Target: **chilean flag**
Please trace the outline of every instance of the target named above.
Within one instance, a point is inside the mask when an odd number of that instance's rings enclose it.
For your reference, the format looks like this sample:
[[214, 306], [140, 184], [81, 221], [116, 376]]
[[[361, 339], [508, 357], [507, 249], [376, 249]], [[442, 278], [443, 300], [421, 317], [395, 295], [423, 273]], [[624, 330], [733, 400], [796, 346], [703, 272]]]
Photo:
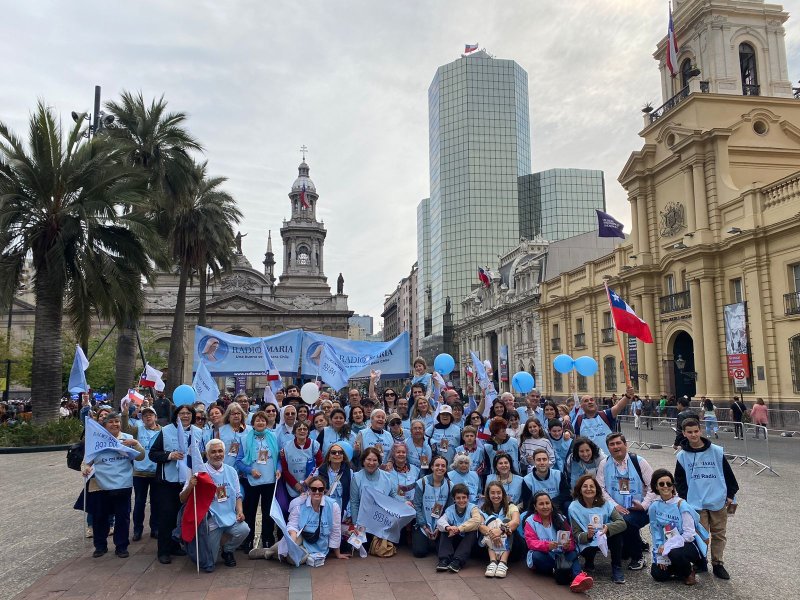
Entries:
[[491, 279], [489, 275], [488, 270], [478, 266], [478, 276], [480, 281], [485, 287], [489, 288], [491, 285]]
[[674, 30], [673, 17], [672, 19], [671, 5], [669, 12], [668, 37], [668, 44], [666, 58], [666, 64], [672, 77], [675, 77], [678, 73], [678, 61], [677, 57], [678, 53], [678, 47]]
[[475, 44], [466, 44], [465, 47], [464, 54], [468, 54], [478, 49], [478, 45], [477, 43]]
[[308, 209], [309, 205], [306, 200], [306, 188], [305, 184], [303, 184], [300, 195], [300, 200], [301, 204], [304, 209]]
[[140, 380], [140, 387], [145, 387], [154, 388], [158, 391], [163, 391], [165, 388], [165, 384], [162, 379], [163, 372], [152, 367], [148, 364], [146, 364], [144, 373], [142, 373]]
[[641, 340], [645, 343], [653, 343], [652, 333], [647, 323], [636, 315], [632, 308], [618, 295], [607, 287], [608, 296], [615, 328], [618, 330], [633, 336]]

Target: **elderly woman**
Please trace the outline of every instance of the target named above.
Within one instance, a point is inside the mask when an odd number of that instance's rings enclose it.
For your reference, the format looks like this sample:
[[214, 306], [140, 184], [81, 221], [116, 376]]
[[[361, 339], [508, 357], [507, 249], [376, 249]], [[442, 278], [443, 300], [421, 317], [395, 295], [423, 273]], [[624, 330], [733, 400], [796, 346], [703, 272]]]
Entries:
[[124, 454], [114, 449], [104, 450], [97, 454], [91, 462], [82, 465], [82, 473], [87, 476], [94, 470], [94, 476], [90, 481], [89, 490], [91, 499], [89, 503], [94, 517], [93, 539], [95, 550], [92, 557], [97, 558], [107, 553], [107, 538], [109, 534], [109, 517], [113, 516], [115, 523], [113, 535], [116, 557], [128, 558], [131, 500], [133, 481], [133, 461], [140, 461], [145, 458], [145, 452], [141, 444], [129, 434], [121, 432], [120, 413], [110, 412], [103, 417], [102, 424], [110, 435], [120, 441], [122, 445], [137, 451], [137, 455]]
[[469, 501], [474, 504], [478, 503], [481, 490], [481, 484], [479, 475], [471, 468], [471, 462], [470, 455], [466, 453], [457, 453], [451, 463], [451, 469], [447, 475], [452, 484], [464, 484], [469, 491]]
[[385, 469], [391, 478], [394, 486], [396, 488], [398, 498], [407, 501], [413, 502], [415, 485], [420, 476], [420, 469], [408, 462], [408, 449], [405, 442], [396, 443], [392, 446]]
[[370, 427], [363, 430], [357, 434], [354, 448], [357, 455], [364, 449], [368, 447], [376, 448], [381, 454], [383, 464], [387, 463], [389, 456], [389, 452], [392, 446], [393, 442], [391, 434], [385, 430], [386, 414], [382, 409], [376, 409], [372, 411], [370, 418]]
[[459, 426], [453, 423], [452, 407], [443, 403], [437, 416], [437, 422], [434, 426], [427, 428], [426, 433], [432, 450], [435, 455], [440, 455], [446, 458], [449, 464], [455, 455], [455, 449], [459, 445], [461, 434], [461, 430]]
[[359, 526], [358, 519], [362, 490], [368, 486], [377, 491], [397, 499], [397, 491], [389, 474], [379, 468], [382, 460], [382, 454], [374, 447], [370, 446], [365, 449], [361, 456], [361, 460], [363, 468], [354, 475], [350, 488], [350, 511], [353, 523], [357, 527]]
[[415, 420], [411, 422], [410, 430], [410, 434], [406, 439], [406, 445], [408, 449], [408, 459], [411, 464], [419, 468], [422, 475], [429, 474], [430, 464], [433, 454], [425, 436], [425, 425], [423, 421], [419, 420]]
[[223, 419], [224, 423], [219, 432], [219, 437], [225, 445], [226, 451], [225, 462], [228, 466], [235, 467], [236, 458], [244, 440], [248, 429], [246, 422], [247, 414], [241, 406], [236, 402], [232, 402], [227, 408]]
[[280, 452], [282, 479], [290, 497], [295, 498], [304, 492], [316, 469], [322, 462], [322, 455], [318, 442], [311, 440], [309, 436], [309, 424], [304, 421], [297, 421], [294, 426], [294, 440], [283, 447]]
[[294, 427], [297, 421], [297, 409], [292, 405], [288, 405], [281, 408], [281, 424], [277, 427], [276, 432], [279, 448], [282, 448], [294, 440]]

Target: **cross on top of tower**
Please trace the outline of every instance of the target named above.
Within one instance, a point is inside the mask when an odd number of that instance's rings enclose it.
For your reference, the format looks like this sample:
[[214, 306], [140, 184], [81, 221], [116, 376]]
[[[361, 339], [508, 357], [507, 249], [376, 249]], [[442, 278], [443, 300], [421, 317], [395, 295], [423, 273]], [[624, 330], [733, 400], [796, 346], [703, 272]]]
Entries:
[[306, 145], [302, 145], [300, 149], [301, 150], [302, 158], [303, 162], [305, 162], [305, 158], [308, 151], [308, 149]]

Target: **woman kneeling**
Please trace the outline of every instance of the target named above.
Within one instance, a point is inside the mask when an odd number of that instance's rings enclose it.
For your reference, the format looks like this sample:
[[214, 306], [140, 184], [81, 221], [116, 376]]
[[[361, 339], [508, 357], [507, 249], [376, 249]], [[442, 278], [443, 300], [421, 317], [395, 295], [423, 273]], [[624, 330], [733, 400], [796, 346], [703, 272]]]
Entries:
[[554, 575], [558, 584], [565, 584], [571, 580], [570, 590], [574, 592], [585, 592], [593, 587], [593, 579], [582, 571], [569, 525], [558, 513], [553, 510], [552, 500], [546, 492], [537, 492], [532, 498], [528, 512], [530, 516], [525, 520], [525, 538], [529, 550], [527, 558], [528, 567], [540, 573]]

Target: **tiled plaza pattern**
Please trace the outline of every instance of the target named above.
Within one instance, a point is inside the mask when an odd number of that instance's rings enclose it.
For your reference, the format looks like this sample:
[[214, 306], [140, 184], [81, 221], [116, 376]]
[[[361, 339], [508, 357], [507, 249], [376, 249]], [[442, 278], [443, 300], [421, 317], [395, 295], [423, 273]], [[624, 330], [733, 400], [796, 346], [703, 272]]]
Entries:
[[[435, 572], [435, 558], [415, 560], [406, 549], [391, 559], [330, 559], [322, 569], [294, 568], [271, 561], [251, 561], [237, 552], [238, 567], [228, 569], [220, 563], [215, 573], [196, 575], [192, 564], [186, 558], [176, 558], [170, 566], [155, 562], [155, 541], [148, 538], [130, 545], [131, 558], [117, 559], [112, 552], [99, 559], [91, 559], [91, 542], [82, 538], [81, 514], [71, 508], [80, 487], [79, 475], [66, 469], [63, 453], [0, 456], [0, 524], [0, 598], [128, 599], [141, 598], [228, 600], [243, 598], [338, 600], [361, 599], [452, 600], [525, 598], [532, 600], [576, 597], [549, 580], [529, 573], [522, 563], [512, 564], [506, 580], [490, 580], [483, 577], [484, 564], [473, 561], [458, 574]], [[734, 468], [742, 486], [739, 511], [729, 522], [726, 563], [733, 580], [725, 583], [703, 573], [693, 589], [679, 583], [655, 584], [646, 571], [635, 573], [626, 570], [627, 585], [615, 586], [609, 580], [608, 561], [599, 560], [595, 587], [588, 596], [600, 599], [658, 598], [693, 599], [797, 598], [794, 583], [800, 572], [792, 552], [800, 538], [800, 524], [796, 516], [800, 474], [796, 461], [775, 462], [781, 477], [754, 476], [755, 470], [748, 466]], [[655, 466], [675, 466], [671, 450], [640, 452]]]

